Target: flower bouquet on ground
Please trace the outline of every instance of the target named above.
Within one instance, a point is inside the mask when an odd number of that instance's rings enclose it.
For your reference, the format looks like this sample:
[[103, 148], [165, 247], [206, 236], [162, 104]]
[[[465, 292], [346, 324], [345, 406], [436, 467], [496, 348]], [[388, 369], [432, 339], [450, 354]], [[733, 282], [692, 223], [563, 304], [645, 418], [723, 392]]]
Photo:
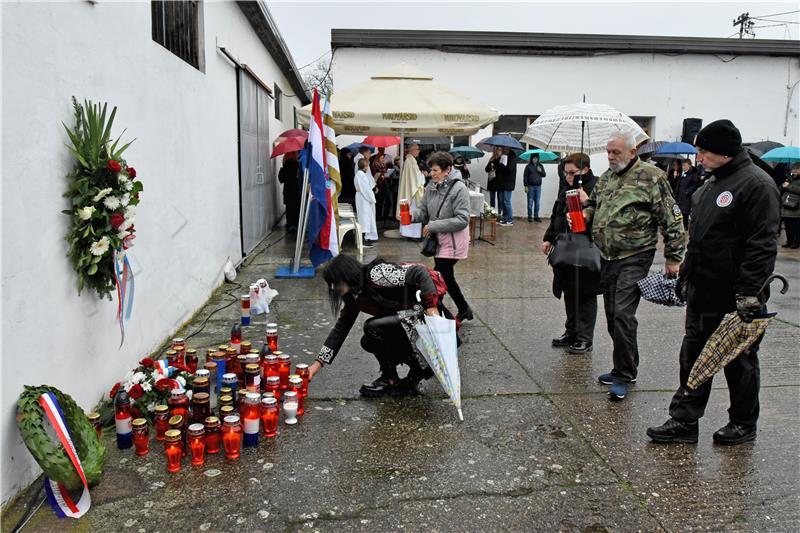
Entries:
[[167, 403], [173, 389], [181, 388], [186, 390], [187, 397], [191, 400], [192, 388], [194, 377], [188, 368], [175, 362], [165, 376], [163, 372], [157, 368], [153, 359], [145, 358], [139, 362], [139, 366], [128, 372], [122, 381], [115, 384], [109, 392], [101, 411], [101, 417], [104, 422], [113, 418], [114, 409], [113, 402], [115, 396], [121, 388], [127, 392], [132, 402], [132, 416], [136, 418], [143, 417], [152, 420], [153, 415], [156, 405]]
[[484, 219], [488, 220], [493, 219], [497, 219], [498, 213], [495, 207], [491, 207], [489, 203], [485, 202], [484, 201], [482, 215]]

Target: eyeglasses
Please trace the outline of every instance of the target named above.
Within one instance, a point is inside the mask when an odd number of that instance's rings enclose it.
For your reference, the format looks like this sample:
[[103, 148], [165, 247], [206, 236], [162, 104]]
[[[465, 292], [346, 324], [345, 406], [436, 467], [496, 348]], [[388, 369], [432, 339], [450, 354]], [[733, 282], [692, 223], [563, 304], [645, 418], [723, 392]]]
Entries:
[[581, 174], [581, 172], [579, 171], [565, 171], [564, 174], [568, 176], [576, 176]]

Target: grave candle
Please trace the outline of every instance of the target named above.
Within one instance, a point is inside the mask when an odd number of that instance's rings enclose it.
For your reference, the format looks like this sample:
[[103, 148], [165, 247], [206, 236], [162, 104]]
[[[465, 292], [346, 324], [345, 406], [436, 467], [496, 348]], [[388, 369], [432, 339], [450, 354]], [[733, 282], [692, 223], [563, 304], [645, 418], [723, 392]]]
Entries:
[[268, 344], [270, 349], [273, 353], [278, 350], [278, 334], [277, 323], [268, 323], [266, 326], [266, 340]]
[[287, 354], [279, 354], [278, 357], [278, 366], [280, 381], [280, 390], [283, 391], [287, 390], [289, 385], [288, 378], [289, 378], [291, 363], [291, 357]]
[[192, 458], [191, 461], [192, 465], [197, 466], [202, 466], [204, 462], [205, 442], [204, 438], [205, 430], [203, 423], [193, 423], [188, 428], [188, 435], [187, 439]]
[[124, 388], [120, 388], [115, 397], [114, 406], [115, 404], [115, 420], [117, 443], [118, 449], [129, 449], [132, 445], [132, 427], [131, 400]]
[[182, 454], [181, 437], [181, 431], [174, 429], [170, 429], [165, 434], [165, 453], [167, 461], [167, 471], [171, 473], [175, 473], [180, 471]]
[[254, 447], [258, 445], [258, 441], [260, 414], [260, 394], [252, 392], [247, 392], [242, 414], [243, 428], [243, 443], [244, 447]]
[[204, 439], [206, 452], [210, 454], [215, 454], [220, 452], [221, 439], [220, 420], [216, 417], [212, 416], [205, 419], [204, 423], [205, 429]]
[[261, 420], [263, 436], [270, 439], [276, 435], [279, 413], [277, 401], [274, 397], [269, 396], [261, 399]]
[[293, 425], [298, 423], [297, 417], [298, 403], [297, 393], [293, 391], [288, 391], [284, 393], [284, 402], [283, 406], [284, 412], [284, 423], [288, 425]]
[[169, 428], [169, 416], [168, 405], [156, 405], [154, 411], [154, 425], [156, 432], [156, 440], [163, 441], [165, 433]]
[[136, 418], [132, 423], [133, 442], [135, 449], [135, 454], [139, 456], [147, 455], [149, 451], [149, 431], [146, 418]]
[[223, 435], [223, 445], [225, 450], [226, 458], [233, 459], [238, 459], [240, 454], [241, 442], [241, 437], [242, 431], [239, 416], [233, 415], [229, 415], [224, 418]]
[[302, 395], [302, 378], [295, 374], [290, 376], [289, 377], [289, 390], [295, 392], [297, 396], [298, 407], [297, 410], [297, 416], [301, 418], [304, 414], [304, 403]]

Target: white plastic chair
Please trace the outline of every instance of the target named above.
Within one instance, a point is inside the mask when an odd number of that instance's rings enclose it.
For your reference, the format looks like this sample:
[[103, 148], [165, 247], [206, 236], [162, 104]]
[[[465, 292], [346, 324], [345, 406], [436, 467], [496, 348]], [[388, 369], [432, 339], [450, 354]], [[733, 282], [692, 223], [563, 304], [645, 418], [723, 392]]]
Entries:
[[355, 217], [343, 217], [340, 210], [340, 219], [338, 239], [339, 243], [339, 248], [341, 251], [342, 242], [345, 234], [349, 231], [353, 230], [355, 233], [355, 237], [356, 245], [358, 250], [359, 256], [363, 256], [363, 244], [361, 227]]

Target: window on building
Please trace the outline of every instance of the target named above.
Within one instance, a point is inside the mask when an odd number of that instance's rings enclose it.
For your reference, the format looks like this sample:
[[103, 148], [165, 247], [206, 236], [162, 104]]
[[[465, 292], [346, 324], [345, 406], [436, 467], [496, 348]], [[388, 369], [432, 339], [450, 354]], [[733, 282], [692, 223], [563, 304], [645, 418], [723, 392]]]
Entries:
[[282, 112], [283, 100], [282, 102], [283, 95], [282, 91], [276, 83], [274, 86], [274, 97], [275, 115], [275, 119], [282, 120]]
[[655, 130], [655, 117], [641, 116], [631, 116], [630, 118], [640, 126], [651, 139]]
[[[493, 135], [502, 134], [508, 134], [520, 141], [527, 128], [540, 115], [501, 115], [498, 121], [493, 124]], [[535, 148], [535, 146], [522, 143], [526, 150]], [[518, 160], [518, 165], [526, 162], [522, 160]]]
[[203, 70], [202, 1], [184, 1], [178, 2], [152, 0], [151, 5], [152, 39], [191, 65], [199, 70]]
[[453, 136], [452, 139], [452, 145], [453, 147], [464, 146], [469, 146], [470, 141], [470, 137], [468, 136]]

